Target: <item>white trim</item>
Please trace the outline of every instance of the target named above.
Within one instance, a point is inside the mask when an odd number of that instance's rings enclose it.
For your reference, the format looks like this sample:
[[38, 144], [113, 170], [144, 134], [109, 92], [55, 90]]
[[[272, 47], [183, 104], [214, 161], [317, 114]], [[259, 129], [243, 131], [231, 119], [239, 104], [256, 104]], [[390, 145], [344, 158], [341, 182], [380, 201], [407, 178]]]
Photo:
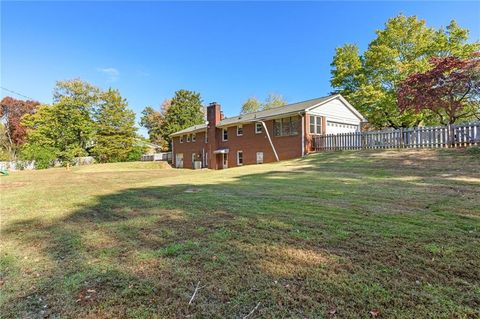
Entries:
[[[242, 166], [243, 164], [243, 152], [244, 151], [241, 150], [237, 151], [237, 159], [236, 157], [237, 162], [237, 166]], [[239, 156], [240, 152], [242, 155], [242, 163], [239, 163]]]
[[[320, 135], [322, 134], [323, 126], [323, 122], [322, 120], [324, 116], [312, 114], [309, 114], [309, 134], [312, 135]], [[314, 131], [312, 134], [310, 126], [312, 125], [310, 122], [310, 121], [313, 117], [314, 121], [314, 124], [313, 122], [314, 127]], [[318, 120], [320, 123], [320, 132], [317, 131], [318, 125]]]
[[192, 133], [191, 141], [194, 142], [196, 142], [196, 133]]
[[[228, 141], [228, 128], [222, 128], [222, 140], [223, 142]], [[225, 131], [227, 133], [227, 137], [225, 140]]]

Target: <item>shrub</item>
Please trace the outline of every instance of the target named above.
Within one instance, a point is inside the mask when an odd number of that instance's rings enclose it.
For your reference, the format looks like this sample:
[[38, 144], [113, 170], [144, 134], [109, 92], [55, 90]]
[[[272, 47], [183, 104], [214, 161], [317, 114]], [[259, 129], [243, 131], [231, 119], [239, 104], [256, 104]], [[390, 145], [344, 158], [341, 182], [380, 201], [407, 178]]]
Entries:
[[127, 159], [127, 161], [138, 161], [140, 160], [142, 155], [145, 153], [146, 149], [145, 147], [139, 146], [135, 146], [131, 149], [133, 150], [128, 154]]
[[35, 161], [35, 169], [45, 169], [51, 167], [53, 163], [56, 158], [56, 154], [55, 149], [51, 148], [46, 148], [27, 144], [23, 149], [21, 154], [24, 159], [33, 160]]

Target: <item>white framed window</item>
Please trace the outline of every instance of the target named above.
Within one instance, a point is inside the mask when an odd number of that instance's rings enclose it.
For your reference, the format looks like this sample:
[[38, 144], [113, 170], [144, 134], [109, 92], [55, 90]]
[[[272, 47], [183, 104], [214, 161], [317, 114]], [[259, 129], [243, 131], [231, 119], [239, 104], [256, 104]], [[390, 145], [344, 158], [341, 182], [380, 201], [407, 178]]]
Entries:
[[183, 144], [184, 139], [183, 136], [184, 135], [180, 136], [179, 140], [181, 144], [182, 142]]
[[274, 136], [286, 136], [297, 135], [298, 133], [298, 129], [300, 125], [300, 120], [298, 116], [295, 116], [291, 117], [287, 117], [275, 120], [274, 121]]
[[239, 166], [243, 165], [243, 151], [237, 151], [237, 165]]
[[224, 128], [222, 132], [222, 141], [228, 141], [228, 129], [226, 128]]
[[243, 127], [244, 126], [241, 125], [237, 126], [237, 136], [243, 136]]
[[310, 117], [310, 121], [309, 125], [310, 129], [310, 134], [322, 134], [322, 117], [320, 116], [315, 116], [311, 115]]
[[186, 141], [187, 143], [190, 142], [190, 135], [187, 135]]
[[192, 134], [192, 142], [196, 142], [196, 134], [194, 134], [196, 133]]
[[258, 134], [262, 133], [263, 131], [263, 124], [261, 123], [256, 123], [255, 126], [255, 133]]
[[263, 152], [257, 152], [256, 155], [256, 163], [258, 164], [262, 164], [263, 162]]

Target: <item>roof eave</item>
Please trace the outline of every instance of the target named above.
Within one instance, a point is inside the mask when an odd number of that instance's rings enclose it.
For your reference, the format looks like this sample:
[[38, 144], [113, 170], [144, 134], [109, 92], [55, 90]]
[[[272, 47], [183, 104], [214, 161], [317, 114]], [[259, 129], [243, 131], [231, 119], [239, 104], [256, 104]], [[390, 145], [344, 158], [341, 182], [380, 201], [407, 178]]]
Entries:
[[199, 128], [194, 130], [188, 131], [181, 131], [170, 134], [169, 136], [172, 137], [180, 136], [188, 134], [202, 132], [202, 131], [206, 131], [207, 127], [203, 127], [205, 128]]

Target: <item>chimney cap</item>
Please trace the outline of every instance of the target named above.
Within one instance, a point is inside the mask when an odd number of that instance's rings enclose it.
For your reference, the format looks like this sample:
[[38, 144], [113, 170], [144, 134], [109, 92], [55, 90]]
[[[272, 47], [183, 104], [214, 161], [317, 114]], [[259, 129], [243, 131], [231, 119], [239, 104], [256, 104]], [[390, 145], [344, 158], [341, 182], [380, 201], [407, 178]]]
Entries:
[[214, 101], [215, 102], [211, 102], [210, 101], [209, 106], [217, 105], [218, 103]]

